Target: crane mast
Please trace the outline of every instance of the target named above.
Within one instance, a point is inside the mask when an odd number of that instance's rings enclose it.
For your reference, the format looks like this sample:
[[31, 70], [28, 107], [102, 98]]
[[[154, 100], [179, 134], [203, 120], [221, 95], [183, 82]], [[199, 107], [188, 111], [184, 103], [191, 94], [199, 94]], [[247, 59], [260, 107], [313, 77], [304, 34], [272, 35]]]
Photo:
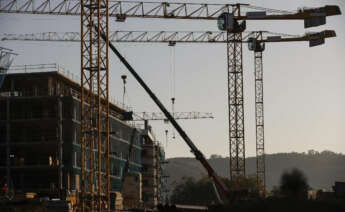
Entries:
[[241, 185], [240, 181], [244, 179], [245, 175], [245, 146], [244, 123], [244, 110], [243, 87], [243, 81], [242, 42], [236, 42], [236, 40], [241, 41], [242, 39], [242, 33], [240, 32], [232, 33], [228, 32], [227, 35], [228, 42], [227, 43], [227, 64], [228, 74], [228, 100], [229, 142], [230, 164], [230, 180], [235, 183], [233, 189], [240, 190]]
[[[243, 63], [242, 34], [246, 27], [246, 22], [239, 23], [234, 19], [234, 28], [227, 29], [228, 43], [227, 41], [228, 77], [228, 88], [229, 132], [229, 141], [230, 163], [230, 180], [234, 183], [233, 190], [238, 191], [245, 189], [244, 180], [246, 176], [245, 167], [245, 142], [244, 109], [243, 80]], [[233, 9], [232, 14], [237, 12], [240, 17], [241, 11], [241, 4], [237, 4]]]
[[254, 54], [254, 63], [255, 71], [254, 69], [255, 77], [255, 112], [256, 134], [256, 170], [257, 184], [259, 188], [264, 194], [266, 186], [265, 175], [265, 154], [264, 131], [264, 111], [263, 88], [263, 68], [262, 55], [262, 51], [255, 51]]
[[[107, 42], [108, 36], [108, 21], [109, 17], [108, 10], [109, 9], [108, 0], [81, 0], [80, 5], [81, 31], [81, 111], [81, 186], [80, 204], [81, 211], [105, 211], [105, 206], [107, 206], [107, 210], [110, 211], [110, 157], [109, 146], [110, 148], [109, 133], [109, 54]], [[106, 41], [101, 38], [101, 33], [106, 34]]]
[[[257, 186], [262, 195], [264, 195], [266, 186], [265, 175], [265, 154], [264, 131], [264, 110], [263, 87], [263, 64], [262, 55], [265, 48], [265, 43], [251, 42], [249, 45], [249, 49], [254, 51], [254, 66], [255, 88], [255, 115], [256, 137], [256, 174]], [[251, 41], [263, 41], [263, 32], [259, 31], [260, 32], [253, 33], [254, 35]]]

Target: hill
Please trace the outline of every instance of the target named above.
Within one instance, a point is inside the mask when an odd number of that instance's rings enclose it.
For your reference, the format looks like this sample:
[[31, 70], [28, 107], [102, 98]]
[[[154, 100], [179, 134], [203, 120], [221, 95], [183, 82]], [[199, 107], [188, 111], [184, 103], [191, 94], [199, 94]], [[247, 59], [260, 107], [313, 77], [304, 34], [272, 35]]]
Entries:
[[[345, 181], [345, 155], [336, 153], [329, 151], [318, 152], [311, 150], [306, 153], [279, 153], [266, 155], [266, 181], [267, 189], [271, 190], [274, 186], [279, 184], [280, 177], [283, 172], [290, 169], [295, 168], [302, 170], [307, 177], [310, 186], [315, 189], [330, 189], [333, 184], [334, 186], [334, 181]], [[207, 174], [203, 167], [193, 158], [169, 158], [166, 167], [166, 171], [169, 176], [168, 181], [169, 188], [171, 188], [175, 183], [180, 181], [185, 176], [199, 179]], [[229, 158], [224, 158], [217, 156], [211, 156], [208, 161], [220, 176], [229, 177]], [[256, 161], [255, 157], [250, 157], [246, 159], [246, 171], [247, 175], [255, 174], [256, 168]]]

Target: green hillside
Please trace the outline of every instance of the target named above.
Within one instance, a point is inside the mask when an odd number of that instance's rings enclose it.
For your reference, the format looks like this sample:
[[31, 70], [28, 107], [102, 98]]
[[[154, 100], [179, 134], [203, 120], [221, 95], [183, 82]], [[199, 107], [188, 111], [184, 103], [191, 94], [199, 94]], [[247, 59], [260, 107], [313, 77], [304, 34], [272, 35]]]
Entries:
[[[335, 181], [345, 181], [345, 155], [334, 153], [329, 151], [317, 152], [312, 150], [307, 153], [281, 153], [266, 155], [266, 183], [268, 190], [271, 190], [273, 186], [279, 184], [280, 177], [284, 170], [295, 168], [302, 170], [307, 177], [310, 186], [315, 189], [330, 189], [334, 182]], [[168, 182], [170, 189], [174, 184], [174, 182], [179, 182], [183, 176], [193, 177], [197, 179], [207, 175], [206, 171], [203, 168], [198, 161], [193, 158], [170, 158], [166, 167], [167, 173], [170, 176]], [[220, 176], [229, 177], [229, 158], [214, 157], [209, 158], [210, 165], [211, 164]], [[246, 175], [255, 174], [255, 169], [256, 160], [253, 156], [246, 159]]]

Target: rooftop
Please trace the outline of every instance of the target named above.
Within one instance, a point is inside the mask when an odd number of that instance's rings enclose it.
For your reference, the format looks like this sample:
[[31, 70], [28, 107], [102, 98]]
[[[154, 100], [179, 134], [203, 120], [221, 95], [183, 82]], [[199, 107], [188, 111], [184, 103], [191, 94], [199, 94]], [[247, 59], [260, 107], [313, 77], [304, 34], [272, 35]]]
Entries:
[[[8, 71], [8, 75], [20, 74], [37, 73], [37, 74], [44, 73], [57, 73], [66, 80], [70, 81], [70, 83], [74, 84], [74, 86], [80, 87], [80, 75], [75, 74], [67, 69], [60, 65], [55, 63], [50, 63], [52, 64], [43, 64], [21, 65], [15, 65], [10, 67]], [[126, 111], [132, 111], [132, 108], [123, 104], [123, 103], [117, 100], [113, 97], [109, 97], [109, 100], [110, 104], [116, 105], [118, 107]]]

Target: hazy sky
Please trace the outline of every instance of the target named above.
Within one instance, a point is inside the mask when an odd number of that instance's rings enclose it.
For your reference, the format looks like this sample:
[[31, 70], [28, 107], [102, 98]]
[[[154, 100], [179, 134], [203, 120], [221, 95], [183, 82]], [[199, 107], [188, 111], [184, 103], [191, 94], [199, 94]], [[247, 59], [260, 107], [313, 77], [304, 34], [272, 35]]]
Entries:
[[[308, 29], [308, 31], [320, 31], [326, 29], [335, 29], [338, 37], [327, 40], [325, 45], [309, 49], [307, 42], [299, 43], [271, 44], [266, 46], [264, 54], [265, 147], [267, 153], [315, 150], [328, 150], [345, 153], [345, 59], [344, 55], [345, 45], [345, 15], [329, 17], [326, 26]], [[195, 143], [205, 155], [217, 154], [229, 156], [228, 128], [226, 49], [225, 44], [179, 44], [175, 47], [169, 47], [164, 44], [115, 44], [168, 108], [171, 108], [171, 48], [175, 48], [176, 94], [175, 111], [189, 111], [212, 112], [216, 119], [211, 120], [186, 120], [180, 122]], [[57, 63], [65, 67], [75, 74], [80, 74], [80, 43], [0, 41], [0, 46], [11, 48], [20, 54], [15, 58], [14, 65], [49, 63]], [[80, 18], [75, 17], [7, 14], [0, 14], [0, 33], [68, 32], [67, 31], [80, 31]], [[126, 102], [137, 111], [159, 111], [153, 102], [115, 57], [111, 53], [110, 62], [111, 71], [110, 78], [111, 95], [122, 100], [122, 82], [120, 77], [123, 73], [128, 75]], [[150, 30], [154, 31], [165, 30], [196, 31], [217, 30], [216, 21], [202, 21], [135, 19], [129, 18], [124, 24], [111, 20], [110, 30]], [[254, 69], [253, 54], [244, 45], [244, 73], [246, 156], [255, 156]], [[271, 8], [289, 10], [295, 10], [299, 7], [316, 7], [333, 4], [339, 5], [345, 14], [345, 3], [341, 0], [328, 1], [324, 0], [292, 0], [286, 1], [268, 0], [266, 1], [236, 1]], [[247, 30], [264, 30], [294, 34], [304, 34], [303, 21], [247, 21]], [[165, 145], [165, 129], [170, 130], [167, 151], [167, 157], [192, 156], [183, 140], [179, 137], [172, 139], [172, 128], [162, 122], [152, 122], [157, 138]], [[212, 1], [212, 3], [229, 3], [229, 1]]]

